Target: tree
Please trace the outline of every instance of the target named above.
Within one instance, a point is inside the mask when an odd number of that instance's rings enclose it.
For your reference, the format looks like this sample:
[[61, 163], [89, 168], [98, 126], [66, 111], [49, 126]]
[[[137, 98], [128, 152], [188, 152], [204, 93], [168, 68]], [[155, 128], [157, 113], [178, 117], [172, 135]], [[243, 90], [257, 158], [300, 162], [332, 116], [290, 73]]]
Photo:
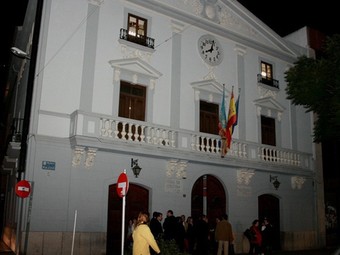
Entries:
[[314, 112], [317, 116], [314, 125], [313, 136], [314, 142], [336, 141], [340, 141], [340, 53], [340, 35], [333, 35], [325, 40], [323, 55], [319, 59], [314, 59], [303, 56], [299, 58], [292, 68], [285, 72], [285, 79], [287, 83], [287, 99], [290, 99], [294, 105], [300, 105], [307, 109], [307, 112]]

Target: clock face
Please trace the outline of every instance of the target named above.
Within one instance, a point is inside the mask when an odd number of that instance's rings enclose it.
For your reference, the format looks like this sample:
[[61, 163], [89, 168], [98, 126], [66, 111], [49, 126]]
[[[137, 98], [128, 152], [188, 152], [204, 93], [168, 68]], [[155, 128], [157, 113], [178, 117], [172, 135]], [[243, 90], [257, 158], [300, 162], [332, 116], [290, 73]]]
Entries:
[[204, 61], [210, 65], [217, 65], [221, 63], [223, 58], [223, 53], [222, 48], [220, 44], [216, 38], [210, 35], [204, 35], [199, 38], [198, 43], [198, 50], [201, 57]]

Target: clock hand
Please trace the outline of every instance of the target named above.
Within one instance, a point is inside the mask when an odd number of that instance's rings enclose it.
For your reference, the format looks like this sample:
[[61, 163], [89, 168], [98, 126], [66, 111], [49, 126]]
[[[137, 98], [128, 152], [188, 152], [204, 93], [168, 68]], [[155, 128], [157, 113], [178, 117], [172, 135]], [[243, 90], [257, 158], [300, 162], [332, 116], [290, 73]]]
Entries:
[[209, 52], [211, 53], [214, 49], [214, 45], [215, 43], [216, 42], [212, 41], [211, 48], [210, 49], [205, 51], [206, 53]]

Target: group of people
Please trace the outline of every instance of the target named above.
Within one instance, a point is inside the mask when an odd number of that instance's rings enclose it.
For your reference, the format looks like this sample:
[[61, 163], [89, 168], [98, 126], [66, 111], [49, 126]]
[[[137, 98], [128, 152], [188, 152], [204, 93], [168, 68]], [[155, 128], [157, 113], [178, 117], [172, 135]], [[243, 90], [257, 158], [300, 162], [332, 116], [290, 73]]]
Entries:
[[269, 221], [269, 220], [266, 216], [261, 223], [258, 219], [254, 220], [250, 228], [251, 235], [250, 238], [250, 247], [249, 254], [264, 255], [271, 255], [272, 253], [273, 227]]
[[206, 215], [202, 215], [195, 220], [190, 216], [186, 217], [185, 215], [175, 216], [172, 210], [168, 210], [163, 223], [163, 213], [154, 211], [150, 222], [149, 219], [149, 213], [145, 212], [141, 212], [135, 222], [131, 219], [129, 223], [127, 234], [127, 244], [132, 247], [132, 255], [151, 255], [160, 254], [159, 244], [161, 240], [168, 241], [174, 240], [180, 253], [187, 253], [197, 255], [206, 255], [210, 254], [211, 248], [211, 239], [213, 239], [215, 248], [214, 251], [217, 255], [231, 255], [229, 252], [231, 244], [232, 246], [234, 239], [231, 223], [229, 223], [227, 214], [221, 215], [216, 222], [215, 229], [212, 230], [208, 222], [208, 218]]

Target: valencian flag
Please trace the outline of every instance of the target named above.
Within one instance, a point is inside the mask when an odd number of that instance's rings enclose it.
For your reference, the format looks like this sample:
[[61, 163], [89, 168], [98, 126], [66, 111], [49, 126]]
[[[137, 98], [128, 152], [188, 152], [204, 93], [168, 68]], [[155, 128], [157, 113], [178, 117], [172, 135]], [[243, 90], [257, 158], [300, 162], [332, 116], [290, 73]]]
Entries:
[[233, 125], [236, 123], [237, 119], [236, 108], [234, 96], [233, 90], [233, 86], [232, 89], [230, 100], [228, 116], [228, 120], [226, 130], [226, 138], [227, 150], [229, 150], [231, 145], [232, 136], [233, 130]]
[[223, 92], [221, 105], [220, 109], [219, 120], [218, 129], [219, 127], [219, 134], [221, 137], [222, 144], [221, 145], [221, 156], [222, 158], [226, 155], [227, 151], [226, 136], [227, 138], [227, 121], [225, 105], [225, 87], [223, 84]]

